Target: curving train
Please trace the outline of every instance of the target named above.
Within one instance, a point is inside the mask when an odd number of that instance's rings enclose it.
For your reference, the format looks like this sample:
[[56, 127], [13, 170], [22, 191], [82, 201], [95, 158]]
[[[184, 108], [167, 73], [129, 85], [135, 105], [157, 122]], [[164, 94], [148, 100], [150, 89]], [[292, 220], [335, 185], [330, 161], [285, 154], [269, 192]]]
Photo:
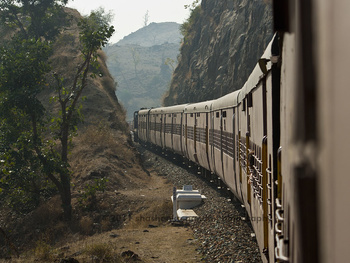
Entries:
[[348, 201], [348, 192], [350, 188], [350, 178], [348, 165], [350, 144], [350, 71], [349, 62], [350, 20], [348, 16], [350, 2], [341, 0], [328, 1], [316, 0], [299, 1], [273, 1], [275, 35], [242, 88], [218, 99], [203, 102], [140, 110], [135, 113], [135, 126], [139, 140], [153, 144], [184, 156], [189, 160], [218, 176], [244, 205], [250, 217], [260, 249], [263, 262], [347, 262], [349, 257], [347, 251], [350, 234], [350, 212]]

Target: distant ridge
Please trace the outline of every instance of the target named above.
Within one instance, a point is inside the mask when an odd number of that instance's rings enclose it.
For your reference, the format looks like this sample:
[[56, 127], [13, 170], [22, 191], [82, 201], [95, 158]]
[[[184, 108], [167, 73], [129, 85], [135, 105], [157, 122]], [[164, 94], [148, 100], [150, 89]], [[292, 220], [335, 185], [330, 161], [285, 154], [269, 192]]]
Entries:
[[182, 36], [179, 29], [180, 25], [174, 22], [165, 22], [163, 23], [152, 23], [125, 37], [116, 44], [109, 45], [103, 49], [108, 57], [107, 62], [109, 71], [117, 83], [117, 97], [127, 111], [127, 120], [131, 121], [133, 118], [133, 113], [143, 107], [149, 108], [161, 105], [162, 96], [169, 87], [173, 71], [177, 64], [177, 59], [179, 52]]
[[180, 32], [180, 24], [173, 22], [164, 22], [162, 23], [150, 23], [149, 25], [142, 28], [126, 36], [121, 40], [115, 44], [119, 46], [130, 45], [138, 45], [146, 47], [150, 47], [156, 45], [161, 45], [165, 43], [179, 44], [181, 40], [182, 36]]

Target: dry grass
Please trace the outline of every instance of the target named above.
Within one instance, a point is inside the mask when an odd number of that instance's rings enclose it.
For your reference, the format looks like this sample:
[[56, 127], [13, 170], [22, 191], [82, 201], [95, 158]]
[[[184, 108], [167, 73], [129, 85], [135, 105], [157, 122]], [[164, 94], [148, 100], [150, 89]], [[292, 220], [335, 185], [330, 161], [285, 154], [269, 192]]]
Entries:
[[46, 262], [53, 261], [54, 259], [54, 255], [52, 247], [48, 244], [42, 241], [38, 241], [37, 244], [37, 245], [34, 250], [33, 253], [35, 257], [39, 262], [41, 261]]
[[113, 147], [117, 146], [117, 139], [113, 134], [107, 123], [104, 121], [100, 121], [94, 123], [90, 126], [84, 129], [81, 133], [79, 138], [78, 139], [86, 146], [88, 146], [92, 148], [96, 151]]
[[90, 217], [86, 216], [84, 217], [82, 217], [79, 222], [80, 230], [83, 234], [90, 235], [93, 233], [93, 221]]
[[103, 243], [99, 243], [97, 244], [90, 245], [85, 249], [85, 254], [91, 258], [92, 262], [104, 262], [117, 263], [122, 262], [121, 258], [118, 252], [116, 252], [114, 248], [111, 244]]
[[136, 229], [145, 228], [149, 226], [150, 225], [154, 226], [158, 226], [162, 225], [166, 223], [171, 219], [172, 211], [172, 204], [170, 200], [156, 200], [148, 203], [149, 207], [145, 210], [133, 215], [127, 225], [128, 230], [129, 229]]
[[[74, 213], [74, 220], [69, 223], [63, 222], [60, 196], [55, 196], [31, 213], [21, 217], [4, 210], [0, 210], [0, 222], [21, 254], [19, 259], [13, 259], [9, 262], [52, 262], [58, 258], [62, 258], [62, 254], [67, 255], [65, 250], [53, 249], [61, 246], [73, 246], [76, 241], [104, 231], [120, 228], [128, 214], [128, 210], [139, 211], [142, 205], [137, 198], [131, 199], [126, 195], [118, 192], [140, 189], [149, 183], [149, 177], [142, 167], [140, 157], [137, 152], [130, 144], [128, 136], [128, 127], [125, 121], [125, 111], [118, 101], [114, 94], [115, 84], [104, 64], [104, 53], [100, 53], [102, 75], [89, 81], [87, 86], [82, 95], [88, 97], [83, 103], [83, 113], [85, 117], [85, 122], [81, 124], [78, 131], [79, 135], [73, 139], [73, 147], [69, 159], [72, 172], [72, 201]], [[79, 62], [79, 52], [76, 47], [77, 41], [76, 21], [71, 30], [60, 39], [55, 48], [55, 53], [52, 58], [52, 63], [55, 67], [55, 71], [69, 80], [76, 70], [76, 66]], [[105, 193], [98, 193], [94, 210], [90, 211], [83, 211], [77, 206], [81, 190], [97, 178], [108, 178]], [[91, 256], [98, 260], [98, 251], [102, 252], [107, 247], [102, 240], [96, 240], [90, 249], [77, 248], [87, 260], [81, 262], [91, 262]], [[168, 216], [166, 202], [155, 203], [155, 207], [140, 212], [141, 217], [156, 217], [160, 218]], [[48, 103], [48, 98], [53, 95], [51, 89], [42, 93], [41, 99], [46, 102], [45, 106], [51, 107], [52, 112], [59, 110], [53, 105]], [[2, 245], [9, 246], [0, 238], [0, 256], [6, 256], [12, 252], [10, 248], [1, 248]], [[149, 221], [145, 224], [154, 224], [157, 222]], [[76, 11], [70, 10], [71, 14], [76, 15]], [[154, 205], [150, 203], [147, 207]], [[134, 222], [139, 224], [144, 222]]]

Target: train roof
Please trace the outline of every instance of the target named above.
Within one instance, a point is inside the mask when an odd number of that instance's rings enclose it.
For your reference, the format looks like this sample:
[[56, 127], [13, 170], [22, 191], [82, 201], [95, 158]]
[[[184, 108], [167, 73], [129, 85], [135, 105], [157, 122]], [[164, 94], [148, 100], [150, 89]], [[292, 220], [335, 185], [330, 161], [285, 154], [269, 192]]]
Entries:
[[180, 104], [182, 105], [177, 105], [166, 107], [164, 107], [154, 108], [150, 110], [150, 114], [155, 114], [172, 113], [178, 113], [183, 112], [186, 105], [189, 105], [187, 104]]
[[149, 114], [147, 113], [151, 110], [149, 109], [142, 109], [138, 111], [138, 114], [140, 115]]
[[238, 105], [238, 97], [240, 93], [241, 90], [239, 90], [228, 94], [222, 97], [217, 99], [213, 102], [212, 109], [213, 110], [217, 110], [227, 108], [234, 107]]
[[215, 100], [209, 100], [211, 101], [206, 101], [197, 103], [189, 104], [185, 107], [184, 112], [187, 113], [205, 112], [210, 112], [212, 104]]
[[[248, 79], [245, 83], [240, 92], [238, 100], [239, 104], [245, 97], [245, 96], [257, 86], [264, 74], [259, 65], [259, 63], [257, 63], [253, 70]], [[261, 57], [261, 59], [267, 59], [268, 61], [266, 65], [266, 67], [268, 71], [271, 69], [272, 65], [270, 59], [272, 55], [271, 49], [272, 45], [273, 40], [274, 42], [275, 35], [269, 43], [264, 53]]]
[[167, 107], [160, 107], [156, 108], [152, 108], [150, 111], [150, 114], [159, 114], [163, 113], [166, 108]]
[[176, 105], [165, 107], [166, 111], [166, 113], [181, 113], [185, 110], [183, 109], [189, 104], [182, 104], [180, 105]]

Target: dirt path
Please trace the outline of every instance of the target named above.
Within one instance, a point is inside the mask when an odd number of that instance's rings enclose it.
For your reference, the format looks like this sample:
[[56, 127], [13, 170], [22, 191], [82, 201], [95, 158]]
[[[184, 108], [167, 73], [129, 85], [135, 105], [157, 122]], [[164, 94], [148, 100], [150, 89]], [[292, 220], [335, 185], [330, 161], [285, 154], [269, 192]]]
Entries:
[[117, 241], [124, 245], [117, 247], [120, 253], [130, 250], [137, 254], [145, 262], [200, 262], [200, 255], [197, 254], [196, 249], [198, 246], [195, 240], [193, 240], [193, 232], [189, 227], [181, 226], [172, 226], [167, 220], [171, 217], [172, 211], [172, 206], [170, 201], [170, 197], [172, 193], [172, 186], [165, 177], [157, 175], [155, 171], [151, 171], [148, 185], [138, 191], [134, 191], [130, 192], [124, 191], [122, 193], [129, 196], [138, 196], [144, 200], [144, 208], [151, 204], [150, 208], [143, 209], [138, 213], [132, 215], [130, 221], [126, 224], [125, 228], [117, 231], [111, 231], [118, 234]]
[[64, 252], [66, 256], [75, 258], [80, 262], [89, 262], [90, 258], [86, 256], [86, 253], [80, 253], [85, 250], [98, 244], [108, 244], [113, 253], [121, 255], [123, 252], [134, 253], [140, 261], [149, 263], [154, 262], [158, 263], [162, 262], [173, 263], [188, 263], [201, 262], [201, 256], [196, 250], [199, 246], [197, 242], [193, 237], [193, 233], [190, 227], [184, 226], [173, 226], [168, 220], [172, 214], [172, 205], [170, 198], [172, 191], [172, 184], [163, 176], [159, 176], [156, 172], [151, 170], [148, 182], [141, 188], [137, 190], [122, 190], [117, 193], [127, 196], [130, 201], [138, 203], [136, 211], [131, 212], [129, 220], [125, 224], [123, 229], [117, 229], [99, 234], [89, 237], [70, 245]]
[[[95, 245], [99, 242], [108, 243], [113, 249], [115, 253], [122, 254], [123, 252], [132, 251], [143, 262], [151, 262], [186, 263], [200, 262], [200, 257], [195, 250], [197, 246], [196, 243], [192, 238], [192, 232], [189, 228], [183, 227], [176, 227], [168, 225], [154, 228], [136, 229], [126, 229], [116, 230], [102, 234], [97, 237], [95, 236], [76, 243], [76, 247], [69, 247], [70, 251], [79, 251], [83, 247], [87, 247]], [[74, 257], [81, 262], [87, 262], [88, 258], [85, 256]]]

